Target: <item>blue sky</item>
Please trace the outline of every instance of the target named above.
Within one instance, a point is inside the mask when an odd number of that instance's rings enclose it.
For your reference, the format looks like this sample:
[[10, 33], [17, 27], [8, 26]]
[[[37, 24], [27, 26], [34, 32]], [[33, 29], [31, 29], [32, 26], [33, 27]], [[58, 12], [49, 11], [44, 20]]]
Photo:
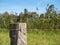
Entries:
[[36, 7], [38, 7], [40, 9], [36, 12], [41, 13], [45, 13], [46, 9], [48, 3], [53, 4], [54, 4], [57, 9], [58, 7], [58, 10], [60, 10], [60, 6], [59, 3], [60, 5], [60, 0], [0, 0], [0, 13], [2, 13], [6, 11], [8, 11], [10, 14], [13, 10], [13, 12], [17, 12], [18, 13], [23, 12], [24, 8], [27, 8], [29, 12], [30, 10], [31, 12], [34, 11], [35, 12], [36, 11]]

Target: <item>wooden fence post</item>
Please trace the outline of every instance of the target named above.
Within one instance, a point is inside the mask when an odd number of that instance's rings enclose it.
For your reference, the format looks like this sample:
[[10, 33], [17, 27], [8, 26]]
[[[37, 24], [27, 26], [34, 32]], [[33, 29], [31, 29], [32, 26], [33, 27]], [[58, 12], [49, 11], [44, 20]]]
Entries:
[[27, 31], [26, 27], [26, 23], [13, 23], [15, 24], [10, 24], [10, 36], [11, 42], [10, 40], [11, 44], [12, 45], [27, 45], [27, 34], [26, 29]]

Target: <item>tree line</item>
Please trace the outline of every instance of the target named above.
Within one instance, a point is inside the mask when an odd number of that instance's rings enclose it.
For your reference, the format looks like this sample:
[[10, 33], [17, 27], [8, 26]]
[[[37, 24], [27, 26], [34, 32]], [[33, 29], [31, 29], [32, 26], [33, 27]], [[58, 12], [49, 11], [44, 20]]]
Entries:
[[26, 9], [25, 8], [23, 13], [22, 11], [18, 16], [17, 13], [13, 14], [14, 13], [8, 14], [10, 13], [6, 12], [2, 14], [0, 12], [0, 28], [9, 28], [9, 26], [11, 23], [15, 23], [19, 22], [23, 23], [27, 23], [27, 28], [30, 29], [60, 29], [60, 12], [58, 12], [56, 8], [55, 8], [53, 4], [52, 4], [48, 6], [45, 13], [40, 14], [40, 15], [36, 12], [30, 12]]

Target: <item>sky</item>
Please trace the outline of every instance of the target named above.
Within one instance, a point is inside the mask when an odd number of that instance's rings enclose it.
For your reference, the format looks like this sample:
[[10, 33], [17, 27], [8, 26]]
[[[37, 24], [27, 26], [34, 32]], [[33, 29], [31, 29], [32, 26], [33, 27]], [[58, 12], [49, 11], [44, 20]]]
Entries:
[[[40, 14], [43, 13], [47, 12], [46, 11], [47, 4], [54, 4], [57, 9], [60, 10], [60, 0], [0, 0], [0, 13], [5, 13], [3, 12], [8, 11], [10, 13], [15, 12], [19, 13], [24, 11], [25, 8], [29, 10], [28, 11], [32, 12], [36, 12]], [[36, 10], [37, 7], [39, 10]]]

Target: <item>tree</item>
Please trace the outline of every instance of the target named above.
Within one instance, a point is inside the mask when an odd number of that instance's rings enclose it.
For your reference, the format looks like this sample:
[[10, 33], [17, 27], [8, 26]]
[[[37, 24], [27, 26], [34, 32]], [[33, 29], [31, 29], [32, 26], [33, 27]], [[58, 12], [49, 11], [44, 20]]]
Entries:
[[24, 12], [24, 14], [28, 14], [28, 11], [25, 7]]
[[44, 18], [44, 14], [42, 14], [41, 13], [40, 18]]
[[9, 15], [9, 13], [8, 12], [4, 12], [3, 16], [6, 17], [10, 16]]
[[23, 13], [21, 12], [18, 17], [17, 20], [18, 22], [22, 22], [23, 18]]
[[52, 4], [49, 6], [48, 7], [46, 13], [46, 17], [49, 18], [53, 17], [53, 15], [56, 15], [56, 11], [54, 5]]

